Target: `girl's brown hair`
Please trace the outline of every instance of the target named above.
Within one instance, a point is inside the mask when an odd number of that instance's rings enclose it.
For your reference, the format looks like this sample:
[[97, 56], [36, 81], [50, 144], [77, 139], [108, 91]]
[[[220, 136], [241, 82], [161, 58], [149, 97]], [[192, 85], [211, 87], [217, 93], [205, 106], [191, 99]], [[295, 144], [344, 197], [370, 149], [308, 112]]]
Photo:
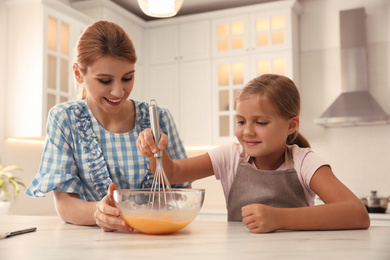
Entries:
[[[79, 69], [81, 73], [86, 74], [87, 72], [87, 67], [91, 65], [104, 56], [110, 56], [116, 58], [121, 58], [133, 63], [137, 62], [137, 58], [134, 46], [130, 38], [123, 28], [116, 24], [108, 21], [97, 21], [86, 28], [80, 36], [75, 48], [74, 59], [74, 63]], [[82, 90], [81, 99], [85, 98], [85, 89]]]
[[[248, 82], [239, 92], [236, 100], [245, 99], [256, 95], [259, 97], [259, 101], [264, 100], [271, 102], [280, 115], [287, 119], [290, 119], [300, 114], [300, 97], [298, 89], [292, 80], [284, 76], [273, 74], [264, 74]], [[308, 140], [297, 131], [288, 136], [286, 143], [289, 145], [296, 144], [301, 147], [310, 147]]]

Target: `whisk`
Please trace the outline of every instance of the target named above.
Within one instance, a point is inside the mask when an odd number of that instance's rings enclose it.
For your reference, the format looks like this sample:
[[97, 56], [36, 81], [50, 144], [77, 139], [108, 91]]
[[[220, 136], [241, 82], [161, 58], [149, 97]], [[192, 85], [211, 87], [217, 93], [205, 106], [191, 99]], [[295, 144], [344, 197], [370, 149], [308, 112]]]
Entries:
[[[162, 155], [162, 151], [157, 148], [157, 152], [153, 155], [156, 159], [156, 167], [151, 189], [151, 194], [149, 197], [149, 206], [153, 208], [156, 199], [158, 202], [158, 209], [162, 206], [167, 206], [167, 196], [166, 191], [172, 191], [170, 184], [167, 178], [163, 168], [161, 159]], [[149, 103], [149, 108], [151, 127], [155, 142], [157, 147], [160, 137], [160, 131], [158, 111], [157, 102], [152, 98]]]

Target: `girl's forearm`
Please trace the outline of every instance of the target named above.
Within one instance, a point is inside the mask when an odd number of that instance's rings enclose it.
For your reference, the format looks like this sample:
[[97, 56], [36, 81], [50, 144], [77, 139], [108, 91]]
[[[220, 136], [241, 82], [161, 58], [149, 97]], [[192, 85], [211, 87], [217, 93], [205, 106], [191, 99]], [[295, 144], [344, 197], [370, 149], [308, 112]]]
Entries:
[[[173, 184], [183, 183], [185, 182], [192, 181], [210, 176], [214, 174], [211, 161], [209, 156], [206, 152], [206, 154], [184, 159], [172, 160], [169, 156], [165, 149], [163, 152], [162, 161], [164, 171], [170, 183]], [[156, 160], [154, 157], [150, 157], [150, 166], [153, 173], [154, 174], [156, 166]]]
[[366, 210], [360, 202], [337, 202], [335, 203], [299, 208], [277, 209], [276, 208], [278, 221], [280, 224], [280, 229], [289, 230], [328, 230], [351, 229], [364, 229], [370, 227], [370, 220]]

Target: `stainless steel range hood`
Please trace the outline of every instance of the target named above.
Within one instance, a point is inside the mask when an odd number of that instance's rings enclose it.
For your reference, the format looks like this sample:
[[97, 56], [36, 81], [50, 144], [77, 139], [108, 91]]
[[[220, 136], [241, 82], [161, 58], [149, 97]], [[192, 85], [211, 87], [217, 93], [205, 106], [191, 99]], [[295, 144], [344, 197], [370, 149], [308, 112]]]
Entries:
[[332, 127], [356, 125], [379, 124], [386, 124], [390, 122], [389, 116], [372, 96], [369, 91], [366, 33], [366, 18], [364, 8], [348, 10], [340, 11], [340, 30], [341, 52], [342, 86], [342, 93], [324, 113], [319, 118], [315, 119], [315, 123], [327, 127]]

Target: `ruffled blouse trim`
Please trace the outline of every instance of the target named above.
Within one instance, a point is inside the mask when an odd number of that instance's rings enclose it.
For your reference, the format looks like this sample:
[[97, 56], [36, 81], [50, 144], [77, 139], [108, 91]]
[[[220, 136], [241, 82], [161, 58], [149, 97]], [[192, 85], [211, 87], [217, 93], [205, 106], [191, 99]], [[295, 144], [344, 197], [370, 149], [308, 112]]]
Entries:
[[87, 104], [85, 102], [70, 107], [75, 117], [75, 121], [77, 132], [80, 136], [78, 140], [82, 147], [82, 152], [86, 155], [84, 160], [88, 166], [92, 181], [97, 192], [101, 199], [107, 194], [108, 186], [112, 183], [104, 157], [96, 135], [93, 131], [91, 118], [86, 108]]
[[143, 130], [151, 127], [150, 124], [149, 110], [149, 106], [148, 104], [144, 102], [140, 102], [136, 101], [133, 100], [136, 110], [136, 120], [138, 120], [140, 129], [139, 128], [139, 132], [143, 131]]
[[[134, 102], [136, 111], [136, 121], [140, 122], [138, 123], [140, 124], [136, 124], [137, 129], [137, 133], [141, 133], [144, 129], [151, 128], [150, 122], [149, 109], [149, 104], [145, 102], [141, 102], [133, 100], [132, 101]], [[151, 172], [149, 163], [146, 163], [145, 166], [146, 173], [144, 178], [141, 182], [139, 188], [143, 189], [147, 188], [151, 188], [152, 183], [154, 178], [152, 172]]]

